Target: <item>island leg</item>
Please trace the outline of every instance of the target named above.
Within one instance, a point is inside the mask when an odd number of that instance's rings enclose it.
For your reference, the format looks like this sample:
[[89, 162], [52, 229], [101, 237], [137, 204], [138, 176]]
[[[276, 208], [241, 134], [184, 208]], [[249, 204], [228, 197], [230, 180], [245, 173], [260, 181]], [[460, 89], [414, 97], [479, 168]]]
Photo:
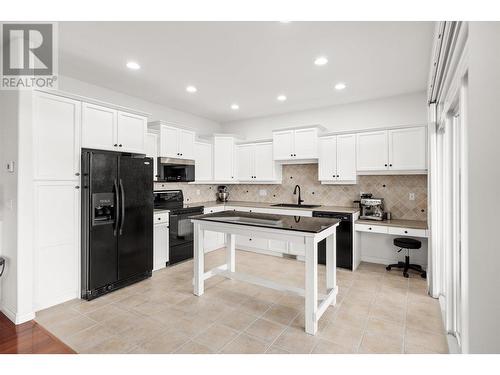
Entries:
[[[330, 292], [331, 290], [336, 288], [336, 235], [332, 234], [326, 238], [326, 284], [327, 292]], [[332, 301], [331, 305], [336, 305], [336, 296]]]
[[200, 223], [194, 222], [194, 285], [194, 289], [193, 293], [198, 296], [203, 295], [204, 291], [204, 230], [200, 228]]
[[317, 317], [318, 303], [318, 281], [317, 274], [318, 252], [318, 245], [314, 238], [306, 237], [305, 256], [305, 329], [306, 333], [313, 335], [316, 334], [318, 326]]
[[226, 233], [226, 258], [227, 270], [230, 272], [235, 272], [235, 236], [234, 234]]

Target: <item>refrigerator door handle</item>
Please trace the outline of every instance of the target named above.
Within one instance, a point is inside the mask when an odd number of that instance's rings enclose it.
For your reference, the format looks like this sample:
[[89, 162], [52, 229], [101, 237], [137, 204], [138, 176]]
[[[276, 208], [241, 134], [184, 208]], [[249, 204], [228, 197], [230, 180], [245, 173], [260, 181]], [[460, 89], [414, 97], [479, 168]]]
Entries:
[[120, 193], [121, 199], [120, 205], [121, 207], [121, 217], [120, 224], [119, 233], [121, 236], [123, 232], [123, 228], [125, 217], [125, 194], [123, 186], [122, 179], [120, 179], [120, 189], [121, 195]]
[[117, 181], [115, 178], [114, 183], [115, 203], [114, 208], [115, 206], [114, 212], [115, 210], [115, 221], [113, 230], [113, 234], [116, 238], [118, 226], [120, 214], [119, 208], [120, 210], [120, 205], [118, 197], [119, 197], [119, 193], [118, 188]]

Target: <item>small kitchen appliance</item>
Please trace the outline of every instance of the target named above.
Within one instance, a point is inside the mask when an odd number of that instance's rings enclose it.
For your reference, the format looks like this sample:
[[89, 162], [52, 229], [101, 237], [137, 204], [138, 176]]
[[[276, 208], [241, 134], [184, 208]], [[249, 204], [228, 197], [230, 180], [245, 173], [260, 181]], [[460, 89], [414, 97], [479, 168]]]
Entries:
[[229, 198], [229, 194], [227, 186], [221, 185], [222, 186], [218, 186], [216, 196], [218, 201], [223, 202], [227, 202], [228, 198]]
[[361, 194], [360, 204], [361, 212], [360, 219], [364, 219], [382, 221], [384, 218], [384, 198], [373, 198], [371, 194]]

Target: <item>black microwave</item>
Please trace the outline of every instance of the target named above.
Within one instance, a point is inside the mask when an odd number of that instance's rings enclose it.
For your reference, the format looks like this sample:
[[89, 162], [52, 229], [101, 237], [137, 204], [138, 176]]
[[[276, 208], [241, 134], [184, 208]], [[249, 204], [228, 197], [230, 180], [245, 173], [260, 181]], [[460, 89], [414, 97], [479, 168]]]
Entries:
[[158, 181], [165, 182], [190, 182], [195, 181], [195, 164], [194, 160], [172, 158], [168, 158], [158, 157]]

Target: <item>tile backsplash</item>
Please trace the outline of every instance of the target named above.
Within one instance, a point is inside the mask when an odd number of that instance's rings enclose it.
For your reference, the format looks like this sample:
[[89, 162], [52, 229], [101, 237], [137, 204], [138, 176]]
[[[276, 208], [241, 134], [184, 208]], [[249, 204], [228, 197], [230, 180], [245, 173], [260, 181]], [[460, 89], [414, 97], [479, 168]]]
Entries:
[[[392, 175], [358, 176], [358, 185], [322, 185], [318, 180], [318, 164], [302, 164], [300, 165], [283, 165], [283, 183], [279, 185], [255, 185], [251, 184], [233, 185], [228, 185], [229, 194], [229, 200], [240, 201], [253, 201], [275, 203], [295, 203], [298, 198], [292, 194], [295, 184], [301, 185], [302, 195], [305, 204], [316, 204], [336, 206], [353, 206], [353, 201], [359, 199], [360, 192], [372, 193], [376, 197], [384, 198], [386, 212], [391, 212], [393, 219], [422, 220], [427, 220], [427, 175]], [[183, 190], [186, 201], [191, 202], [214, 201], [217, 185], [191, 185], [185, 184], [169, 184], [169, 188]], [[410, 193], [414, 193], [414, 200], [409, 199]]]

